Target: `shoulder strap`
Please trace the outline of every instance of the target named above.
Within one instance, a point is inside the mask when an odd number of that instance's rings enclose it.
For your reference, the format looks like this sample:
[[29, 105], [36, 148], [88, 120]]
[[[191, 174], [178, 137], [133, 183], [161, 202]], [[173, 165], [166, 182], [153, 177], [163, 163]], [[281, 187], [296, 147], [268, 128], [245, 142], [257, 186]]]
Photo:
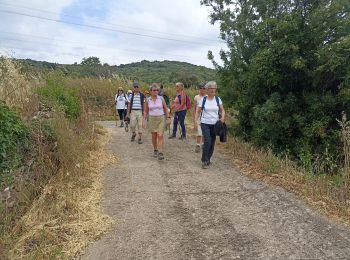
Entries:
[[215, 96], [215, 99], [218, 107], [220, 107], [219, 102], [219, 97], [217, 96]]
[[205, 96], [203, 97], [202, 106], [202, 112], [205, 108], [205, 104], [207, 99], [207, 96]]
[[201, 116], [199, 117], [202, 117], [204, 109], [205, 109], [205, 105], [207, 98], [207, 96], [204, 96], [203, 99], [201, 109], [202, 107], [201, 112]]

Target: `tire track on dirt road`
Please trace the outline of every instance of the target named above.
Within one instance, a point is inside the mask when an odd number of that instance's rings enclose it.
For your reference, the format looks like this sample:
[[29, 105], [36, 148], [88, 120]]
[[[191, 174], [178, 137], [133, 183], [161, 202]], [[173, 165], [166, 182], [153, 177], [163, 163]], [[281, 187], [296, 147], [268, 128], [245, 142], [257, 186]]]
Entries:
[[216, 152], [213, 158], [213, 165], [204, 171], [201, 167], [200, 154], [193, 153], [194, 141], [166, 140], [165, 151], [165, 160], [161, 162], [152, 157], [152, 150], [149, 133], [141, 145], [130, 142], [130, 134], [125, 133], [123, 128], [117, 128], [114, 122], [99, 123], [111, 132], [112, 139], [108, 146], [108, 150], [120, 159], [119, 164], [110, 166], [105, 172], [103, 208], [117, 223], [114, 229], [89, 247], [82, 259], [350, 259], [350, 230], [323, 217], [308, 207], [294, 195], [281, 188], [271, 186], [262, 182], [249, 179], [231, 166], [230, 159]]

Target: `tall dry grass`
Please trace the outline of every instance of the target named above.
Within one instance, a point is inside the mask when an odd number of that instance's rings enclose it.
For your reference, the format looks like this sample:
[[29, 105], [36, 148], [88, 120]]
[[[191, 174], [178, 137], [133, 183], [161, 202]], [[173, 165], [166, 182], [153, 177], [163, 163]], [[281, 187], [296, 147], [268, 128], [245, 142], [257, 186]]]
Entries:
[[[49, 111], [42, 111], [45, 105], [35, 91], [37, 86], [45, 87], [45, 82], [40, 81], [32, 83], [27, 81], [21, 74], [11, 59], [5, 59], [2, 74], [6, 79], [0, 78], [2, 85], [0, 97], [7, 97], [3, 100], [14, 109], [20, 110], [23, 120], [27, 120], [29, 126], [34, 115], [38, 124], [33, 131], [33, 138], [36, 157], [29, 160], [30, 166], [25, 178], [16, 179], [16, 190], [17, 202], [14, 207], [4, 212], [5, 216], [1, 216], [0, 226], [2, 231], [0, 235], [0, 259], [47, 259], [58, 258], [62, 259], [73, 258], [79, 255], [89, 242], [95, 239], [110, 227], [111, 221], [101, 212], [100, 201], [102, 189], [101, 180], [101, 169], [115, 159], [104, 152], [103, 146], [98, 144], [108, 142], [108, 136], [91, 122], [92, 116], [103, 116], [113, 111], [112, 107], [116, 87], [129, 84], [125, 80], [116, 79], [110, 80], [66, 79], [66, 87], [73, 87], [79, 89], [81, 103], [83, 111], [80, 117], [73, 121], [65, 118], [62, 107], [54, 107]], [[47, 130], [51, 131], [57, 140], [49, 144], [45, 139]]]
[[[36, 199], [28, 212], [18, 222], [13, 230], [13, 234], [16, 238], [8, 256], [9, 259], [70, 259], [78, 257], [87, 245], [109, 229], [112, 222], [109, 217], [102, 213], [100, 205], [102, 190], [102, 167], [116, 160], [106, 153], [103, 147], [108, 141], [109, 135], [93, 125], [87, 125], [79, 137], [69, 127], [69, 122], [62, 117], [56, 117], [52, 122], [60, 137], [58, 145], [58, 156], [62, 165], [57, 175], [52, 177], [50, 181], [45, 187], [41, 195]], [[101, 139], [98, 143], [95, 138]]]

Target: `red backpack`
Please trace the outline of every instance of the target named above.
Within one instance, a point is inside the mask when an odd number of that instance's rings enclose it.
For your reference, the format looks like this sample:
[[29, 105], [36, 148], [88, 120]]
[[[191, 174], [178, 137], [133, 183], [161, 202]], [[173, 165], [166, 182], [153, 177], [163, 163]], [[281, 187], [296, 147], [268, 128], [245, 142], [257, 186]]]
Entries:
[[[185, 98], [186, 111], [187, 110], [191, 109], [191, 101], [188, 95], [186, 93], [185, 96], [186, 100]], [[179, 102], [181, 103], [181, 95], [178, 95]]]

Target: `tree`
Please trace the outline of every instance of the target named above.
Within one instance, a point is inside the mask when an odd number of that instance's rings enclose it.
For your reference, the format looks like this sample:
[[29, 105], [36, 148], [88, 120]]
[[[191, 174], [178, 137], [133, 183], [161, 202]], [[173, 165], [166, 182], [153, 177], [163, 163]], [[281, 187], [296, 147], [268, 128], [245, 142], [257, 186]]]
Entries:
[[276, 154], [289, 154], [305, 166], [312, 166], [318, 161], [322, 161], [324, 171], [331, 171], [335, 161], [339, 162], [342, 157], [339, 152], [340, 134], [336, 119], [341, 117], [342, 110], [350, 114], [350, 35], [349, 0], [318, 0], [314, 1], [304, 0], [291, 1], [283, 0], [247, 0], [243, 1], [203, 0], [201, 3], [212, 7], [211, 23], [220, 22], [221, 36], [227, 43], [229, 51], [219, 54], [224, 64], [220, 67], [210, 51], [208, 55], [219, 72], [221, 83], [225, 87], [222, 92], [227, 103], [234, 106], [239, 112], [236, 134], [258, 145], [272, 148]]
[[90, 56], [92, 57], [84, 58], [83, 59], [81, 63], [81, 65], [92, 66], [100, 66], [101, 64], [100, 59], [97, 57], [96, 57]]

